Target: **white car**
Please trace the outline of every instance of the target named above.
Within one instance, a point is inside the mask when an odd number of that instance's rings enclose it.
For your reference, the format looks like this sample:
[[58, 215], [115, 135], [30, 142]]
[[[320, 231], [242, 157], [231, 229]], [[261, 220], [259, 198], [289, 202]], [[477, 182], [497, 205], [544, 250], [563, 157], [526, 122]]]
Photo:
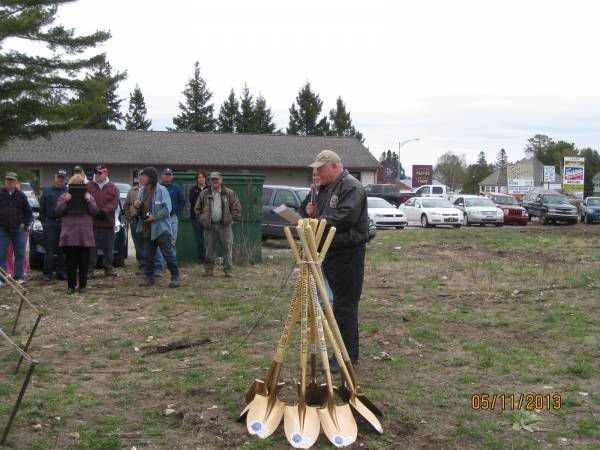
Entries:
[[397, 208], [384, 199], [375, 197], [367, 197], [368, 207], [368, 216], [372, 221], [376, 228], [393, 228], [402, 229], [408, 224], [404, 212]]
[[460, 228], [463, 223], [463, 217], [462, 212], [454, 207], [448, 200], [440, 198], [429, 198], [413, 197], [399, 207], [406, 215], [409, 224], [419, 224], [425, 228], [438, 225], [450, 225], [456, 228]]
[[504, 214], [502, 209], [498, 208], [490, 198], [473, 195], [463, 195], [456, 198], [454, 205], [462, 211], [464, 224], [470, 226], [475, 224], [479, 225], [483, 225], [488, 223], [493, 224], [497, 227], [503, 226], [504, 222]]

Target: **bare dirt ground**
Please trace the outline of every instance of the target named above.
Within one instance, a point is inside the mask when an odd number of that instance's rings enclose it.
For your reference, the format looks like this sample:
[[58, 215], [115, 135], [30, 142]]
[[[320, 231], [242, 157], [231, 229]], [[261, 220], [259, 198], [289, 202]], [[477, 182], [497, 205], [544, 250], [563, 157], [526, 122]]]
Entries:
[[[360, 306], [361, 358], [357, 374], [368, 396], [384, 409], [384, 435], [377, 435], [359, 422], [359, 439], [352, 448], [475, 448], [597, 448], [600, 431], [600, 226], [542, 226], [534, 222], [527, 227], [381, 230], [368, 248], [365, 285]], [[67, 297], [64, 283], [42, 284], [40, 274], [34, 274], [28, 282], [29, 296], [45, 313], [30, 352], [40, 363], [9, 439], [9, 448], [137, 449], [288, 448], [282, 427], [266, 441], [247, 435], [245, 424], [235, 421], [244, 404], [243, 394], [254, 378], [266, 376], [291, 296], [295, 273], [279, 291], [293, 264], [284, 241], [268, 241], [264, 247], [262, 264], [238, 268], [234, 280], [201, 278], [202, 268], [190, 264], [183, 267], [183, 288], [167, 289], [168, 277], [160, 278], [155, 289], [140, 289], [132, 258], [116, 279], [91, 279], [89, 293]], [[0, 428], [5, 424], [23, 377], [11, 375], [17, 357], [0, 343]], [[525, 405], [500, 405], [500, 395], [539, 394], [542, 400], [560, 395], [560, 407], [553, 401], [528, 410]], [[182, 339], [210, 338], [211, 344], [161, 354], [145, 355], [152, 347]], [[0, 289], [0, 328], [9, 329], [16, 313], [17, 299], [7, 288]], [[287, 385], [281, 397], [294, 399], [298, 354], [291, 349], [283, 375]], [[16, 339], [24, 342], [34, 318], [25, 310]], [[496, 399], [495, 408], [473, 408], [484, 393]], [[322, 436], [314, 448], [328, 448], [332, 445]], [[289, 348], [298, 350], [296, 337]]]

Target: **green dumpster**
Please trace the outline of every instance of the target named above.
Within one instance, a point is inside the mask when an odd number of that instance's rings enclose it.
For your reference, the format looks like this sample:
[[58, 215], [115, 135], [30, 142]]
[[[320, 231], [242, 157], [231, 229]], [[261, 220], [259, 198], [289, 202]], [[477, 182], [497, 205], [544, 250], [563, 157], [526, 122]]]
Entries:
[[[262, 224], [262, 193], [265, 175], [253, 173], [221, 173], [224, 185], [236, 192], [242, 207], [242, 215], [239, 221], [233, 225], [234, 240], [233, 255], [235, 264], [241, 265], [249, 263], [261, 262]], [[189, 172], [174, 172], [174, 183], [178, 184], [184, 194], [186, 207], [179, 215], [179, 223], [177, 243], [177, 262], [196, 262], [196, 243], [190, 217], [188, 194], [190, 189], [196, 182], [195, 173]], [[222, 254], [218, 248], [218, 255]]]

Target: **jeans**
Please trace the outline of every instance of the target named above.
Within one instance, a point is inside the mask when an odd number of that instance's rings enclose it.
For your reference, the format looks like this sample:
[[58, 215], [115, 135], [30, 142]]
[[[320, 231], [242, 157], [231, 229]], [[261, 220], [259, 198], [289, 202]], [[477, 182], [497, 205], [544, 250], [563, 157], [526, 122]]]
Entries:
[[65, 257], [63, 250], [59, 245], [61, 229], [61, 223], [54, 220], [48, 220], [44, 226], [45, 248], [43, 275], [51, 277], [54, 272], [58, 275], [64, 275]]
[[[138, 265], [138, 269], [145, 271], [146, 259], [145, 261], [144, 242], [143, 234], [136, 231], [137, 227], [137, 223], [132, 223], [131, 229], [131, 233], [135, 248], [136, 252], [136, 258]], [[164, 268], [164, 259], [159, 249], [157, 249], [155, 256], [155, 270], [158, 272], [163, 272]]]
[[204, 237], [206, 244], [205, 269], [209, 273], [214, 270], [216, 249], [217, 242], [220, 245], [223, 251], [223, 267], [225, 272], [233, 272], [233, 259], [232, 255], [233, 239], [232, 225], [225, 226], [220, 224], [212, 224], [210, 229], [204, 229]]
[[14, 278], [17, 280], [24, 280], [24, 273], [23, 269], [24, 265], [25, 248], [26, 244], [25, 239], [25, 227], [20, 227], [13, 230], [7, 230], [1, 227], [0, 228], [0, 267], [6, 271], [7, 267], [7, 251], [9, 242], [12, 242], [14, 251], [14, 270], [15, 274]]
[[144, 249], [146, 260], [145, 269], [145, 279], [153, 282], [155, 274], [155, 265], [151, 263], [155, 260], [156, 249], [159, 248], [163, 255], [171, 275], [172, 279], [179, 279], [179, 271], [175, 257], [173, 253], [172, 240], [170, 233], [165, 232], [153, 241], [149, 238], [144, 238]]
[[89, 263], [91, 247], [73, 246], [67, 246], [63, 248], [66, 255], [66, 268], [68, 284], [68, 288], [75, 288], [77, 285], [77, 278], [79, 282], [79, 288], [86, 288], [87, 284]]
[[172, 239], [173, 254], [176, 258], [176, 244], [178, 232], [178, 218], [176, 214], [174, 214], [170, 216], [171, 227]]
[[329, 249], [323, 265], [324, 274], [328, 280], [334, 294], [334, 315], [346, 347], [352, 362], [358, 361], [359, 353], [358, 310], [358, 304], [362, 291], [364, 275], [364, 266], [366, 247], [362, 246], [343, 249]]
[[97, 262], [97, 248], [101, 249], [103, 253], [103, 267], [106, 272], [112, 272], [113, 268], [114, 248], [114, 244], [115, 236], [114, 227], [94, 227], [95, 246], [91, 251], [89, 263], [89, 271], [92, 272], [95, 270]]
[[197, 260], [204, 264], [206, 251], [205, 246], [204, 235], [204, 231], [203, 227], [201, 223], [195, 219], [192, 219], [191, 222], [195, 237], [196, 242], [196, 246]]

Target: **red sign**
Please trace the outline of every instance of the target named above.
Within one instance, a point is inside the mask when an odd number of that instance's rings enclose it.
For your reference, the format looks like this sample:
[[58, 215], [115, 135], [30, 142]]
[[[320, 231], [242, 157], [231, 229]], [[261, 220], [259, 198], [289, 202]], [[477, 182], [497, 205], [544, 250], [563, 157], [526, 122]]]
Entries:
[[433, 165], [412, 165], [412, 185], [413, 189], [425, 185], [432, 184], [432, 179]]

